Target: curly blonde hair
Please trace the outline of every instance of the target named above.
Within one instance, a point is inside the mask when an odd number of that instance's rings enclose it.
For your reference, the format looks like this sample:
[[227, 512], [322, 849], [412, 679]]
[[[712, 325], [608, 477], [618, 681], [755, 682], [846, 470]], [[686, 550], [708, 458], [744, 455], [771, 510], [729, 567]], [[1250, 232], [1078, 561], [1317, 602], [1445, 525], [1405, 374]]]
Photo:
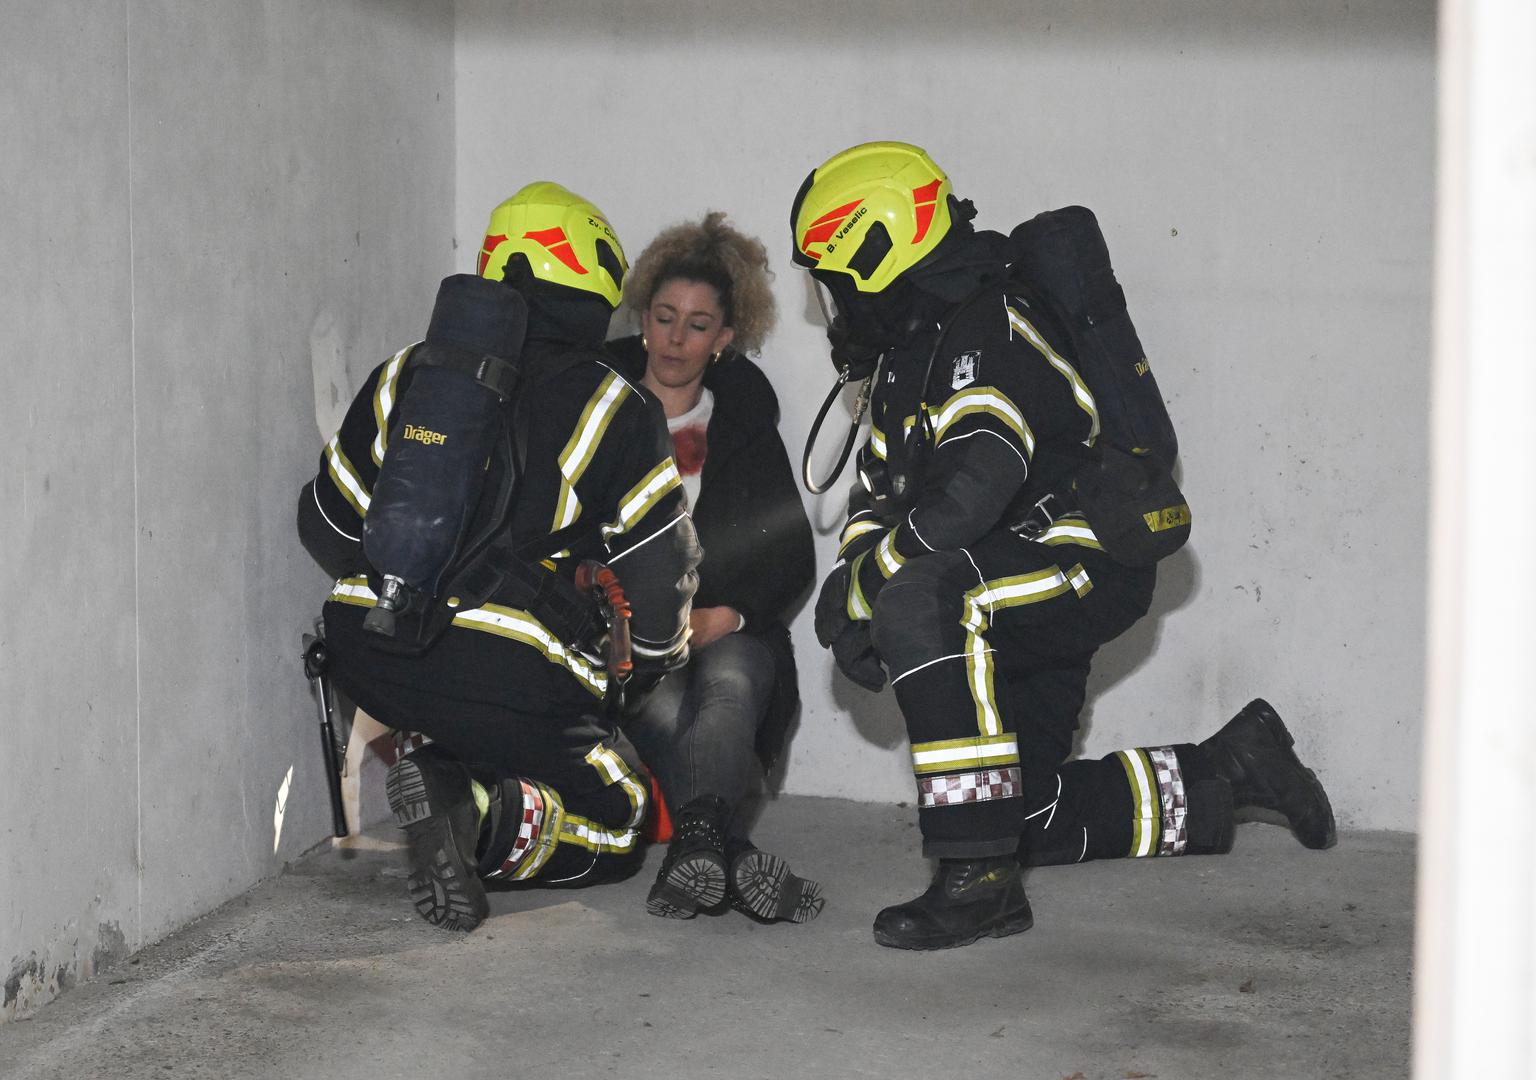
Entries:
[[638, 315], [647, 310], [660, 286], [677, 279], [702, 282], [715, 288], [724, 311], [726, 325], [735, 328], [734, 347], [741, 352], [757, 352], [776, 322], [776, 305], [769, 284], [773, 276], [763, 241], [744, 234], [727, 224], [724, 212], [710, 210], [700, 222], [686, 222], [669, 227], [657, 235], [635, 261], [624, 287], [625, 303]]

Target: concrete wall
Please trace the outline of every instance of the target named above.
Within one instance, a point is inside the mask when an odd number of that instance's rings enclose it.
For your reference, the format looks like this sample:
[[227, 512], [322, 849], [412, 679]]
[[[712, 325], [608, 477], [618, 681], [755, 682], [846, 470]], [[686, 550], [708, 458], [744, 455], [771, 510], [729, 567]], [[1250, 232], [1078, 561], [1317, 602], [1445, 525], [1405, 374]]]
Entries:
[[[633, 258], [660, 226], [716, 206], [768, 240], [779, 261], [783, 320], [764, 357], [784, 405], [785, 442], [800, 447], [831, 373], [801, 276], [788, 264], [787, 209], [807, 170], [846, 144], [895, 137], [925, 144], [981, 209], [980, 225], [1004, 229], [1041, 209], [1080, 201], [1099, 212], [1146, 346], [1182, 433], [1184, 480], [1197, 517], [1192, 548], [1165, 565], [1156, 605], [1159, 615], [1101, 652], [1084, 746], [1093, 755], [1127, 744], [1200, 738], [1254, 694], [1267, 695], [1293, 722], [1302, 752], [1328, 783], [1343, 826], [1413, 828], [1422, 686], [1435, 39], [1431, 0], [1311, 0], [1305, 3], [1034, 3], [775, 0], [746, 7], [695, 0], [571, 1], [561, 5], [459, 0], [456, 36], [459, 267], [467, 269], [491, 206], [530, 177], [550, 176], [590, 196], [611, 215]], [[839, 678], [814, 643], [807, 609], [795, 623], [806, 709], [783, 782], [787, 790], [899, 801], [912, 796], [902, 732], [890, 694], [873, 699]], [[814, 501], [824, 567], [830, 564], [840, 499]]]
[[4, 196], [0, 307], [7, 328], [0, 424], [8, 450], [0, 484], [0, 890], [0, 1021], [26, 1011], [112, 958], [151, 941], [272, 873], [330, 831], [312, 709], [297, 663], [299, 633], [316, 611], [325, 586], [292, 534], [293, 496], [318, 455], [310, 339], [335, 382], [355, 385], [391, 344], [417, 332], [452, 258], [452, 7], [446, 0], [348, 0], [336, 3], [29, 0], [7, 5], [1, 38], [0, 191]]

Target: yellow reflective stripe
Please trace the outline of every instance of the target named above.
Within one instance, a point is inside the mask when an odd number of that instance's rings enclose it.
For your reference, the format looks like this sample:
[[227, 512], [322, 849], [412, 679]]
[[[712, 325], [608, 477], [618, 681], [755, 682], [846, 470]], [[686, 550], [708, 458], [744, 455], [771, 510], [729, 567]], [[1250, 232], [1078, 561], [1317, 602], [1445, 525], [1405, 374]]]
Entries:
[[982, 635], [971, 630], [966, 637], [966, 656], [967, 678], [975, 707], [977, 728], [984, 736], [998, 736], [1002, 729], [999, 710], [996, 701], [993, 665], [990, 659], [991, 651]]
[[869, 436], [869, 445], [874, 456], [880, 460], [885, 460], [887, 453], [885, 438], [880, 429], [872, 424]]
[[839, 541], [840, 548], [845, 547], [858, 537], [873, 531], [878, 531], [884, 527], [877, 521], [870, 518], [848, 523], [844, 528]]
[[1067, 578], [1069, 583], [1080, 598], [1085, 596], [1093, 589], [1093, 584], [1085, 568], [1080, 563], [1073, 566], [1067, 573]]
[[598, 854], [613, 853], [626, 853], [634, 849], [638, 839], [638, 830], [630, 829], [615, 831], [578, 815], [566, 813], [560, 827], [558, 841], [580, 847]]
[[1100, 432], [1100, 421], [1094, 397], [1072, 365], [1058, 354], [1032, 324], [1010, 305], [1007, 309], [1011, 328], [1017, 331], [1060, 373], [1068, 380], [1074, 398], [1079, 408], [1087, 414], [1090, 420], [1090, 433], [1084, 443], [1092, 446]]
[[361, 606], [371, 607], [376, 604], [376, 596], [368, 586], [366, 577], [355, 576], [338, 580], [333, 587], [329, 600]]
[[973, 588], [963, 595], [962, 625], [967, 633], [965, 648], [969, 684], [976, 710], [978, 730], [989, 735], [1000, 733], [1001, 727], [996, 703], [994, 670], [983, 635], [990, 625], [988, 616], [996, 610], [1046, 600], [1063, 594], [1073, 587], [1059, 567], [1028, 574], [992, 580]]
[[639, 521], [669, 492], [681, 486], [681, 479], [675, 463], [670, 456], [660, 462], [634, 487], [621, 499], [618, 519], [614, 522], [603, 525], [601, 530], [605, 540], [628, 531]]
[[326, 446], [327, 471], [339, 491], [360, 517], [365, 515], [371, 503], [371, 494], [360, 478], [356, 470], [340, 447], [339, 434], [332, 437]]
[[878, 567], [886, 580], [892, 577], [904, 564], [906, 560], [896, 551], [894, 543], [895, 531], [891, 530], [876, 546], [875, 551]]
[[[967, 600], [973, 600], [978, 610], [984, 606], [988, 612], [1047, 600], [1063, 594], [1073, 588], [1066, 574], [1058, 568], [1050, 568], [1028, 574], [995, 579], [984, 583], [965, 593]], [[985, 631], [987, 620], [983, 617], [977, 631]]]
[[939, 408], [929, 410], [934, 427], [934, 438], [936, 445], [954, 424], [968, 416], [981, 414], [993, 416], [1003, 421], [1019, 439], [1028, 456], [1032, 457], [1035, 446], [1035, 436], [1020, 411], [1006, 396], [994, 388], [985, 387], [977, 389], [968, 389], [953, 396]]
[[[538, 650], [546, 659], [567, 669], [595, 696], [602, 697], [607, 690], [607, 674], [581, 654], [568, 649], [538, 620], [526, 611], [497, 604], [487, 604], [482, 607], [457, 613], [452, 620], [454, 626], [493, 634], [528, 645]], [[337, 582], [329, 598], [334, 601], [367, 607], [376, 606], [377, 598], [364, 577], [350, 577]]]
[[480, 608], [460, 612], [453, 618], [453, 625], [478, 630], [521, 642], [537, 649], [549, 660], [567, 669], [595, 696], [604, 697], [607, 687], [607, 674], [581, 655], [568, 649], [540, 622], [526, 611], [496, 604], [487, 604]]
[[580, 511], [580, 503], [574, 490], [578, 481], [591, 462], [598, 446], [619, 405], [632, 392], [630, 386], [616, 373], [610, 372], [600, 383], [588, 401], [569, 440], [557, 459], [557, 466], [563, 477], [552, 532], [567, 527], [575, 521]]
[[1115, 752], [1124, 767], [1130, 787], [1132, 803], [1132, 838], [1129, 853], [1129, 857], [1146, 857], [1156, 853], [1161, 829], [1160, 801], [1150, 762], [1144, 751], [1139, 749]]
[[1019, 762], [1017, 740], [1015, 735], [1007, 733], [988, 737], [973, 737], [912, 744], [911, 753], [914, 773], [921, 775], [930, 773], [947, 772], [971, 767], [1013, 765]]
[[1065, 544], [1072, 544], [1102, 551], [1102, 546], [1091, 527], [1084, 520], [1073, 518], [1060, 519], [1034, 539], [1036, 542], [1054, 546]]
[[645, 815], [647, 798], [645, 790], [619, 755], [609, 747], [599, 744], [586, 754], [585, 760], [606, 777], [606, 785], [619, 784], [630, 803], [631, 813], [625, 825], [632, 828], [640, 824]]
[[872, 610], [863, 593], [860, 583], [860, 570], [865, 559], [868, 555], [867, 551], [858, 555], [850, 566], [850, 585], [846, 608], [848, 617], [855, 621], [864, 621], [872, 618]]
[[373, 408], [377, 431], [372, 446], [372, 459], [376, 465], [381, 465], [386, 448], [389, 421], [395, 404], [395, 394], [399, 375], [406, 359], [416, 345], [411, 345], [397, 352], [387, 363], [381, 375], [374, 395]]

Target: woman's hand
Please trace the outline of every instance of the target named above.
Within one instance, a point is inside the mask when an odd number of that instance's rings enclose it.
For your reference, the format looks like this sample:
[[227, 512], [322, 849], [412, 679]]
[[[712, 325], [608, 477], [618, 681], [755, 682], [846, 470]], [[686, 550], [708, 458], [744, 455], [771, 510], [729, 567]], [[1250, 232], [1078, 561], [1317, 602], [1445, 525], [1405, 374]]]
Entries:
[[725, 636], [735, 632], [741, 624], [741, 617], [734, 608], [722, 605], [713, 607], [695, 608], [690, 612], [691, 646], [695, 650], [703, 648]]

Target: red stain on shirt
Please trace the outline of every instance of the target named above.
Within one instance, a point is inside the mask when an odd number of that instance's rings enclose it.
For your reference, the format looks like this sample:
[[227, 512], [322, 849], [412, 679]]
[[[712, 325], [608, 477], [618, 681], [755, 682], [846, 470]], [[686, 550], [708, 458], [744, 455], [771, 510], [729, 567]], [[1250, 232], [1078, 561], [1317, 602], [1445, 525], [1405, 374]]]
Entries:
[[706, 424], [684, 426], [672, 432], [675, 460], [681, 474], [685, 476], [700, 475], [707, 453]]

